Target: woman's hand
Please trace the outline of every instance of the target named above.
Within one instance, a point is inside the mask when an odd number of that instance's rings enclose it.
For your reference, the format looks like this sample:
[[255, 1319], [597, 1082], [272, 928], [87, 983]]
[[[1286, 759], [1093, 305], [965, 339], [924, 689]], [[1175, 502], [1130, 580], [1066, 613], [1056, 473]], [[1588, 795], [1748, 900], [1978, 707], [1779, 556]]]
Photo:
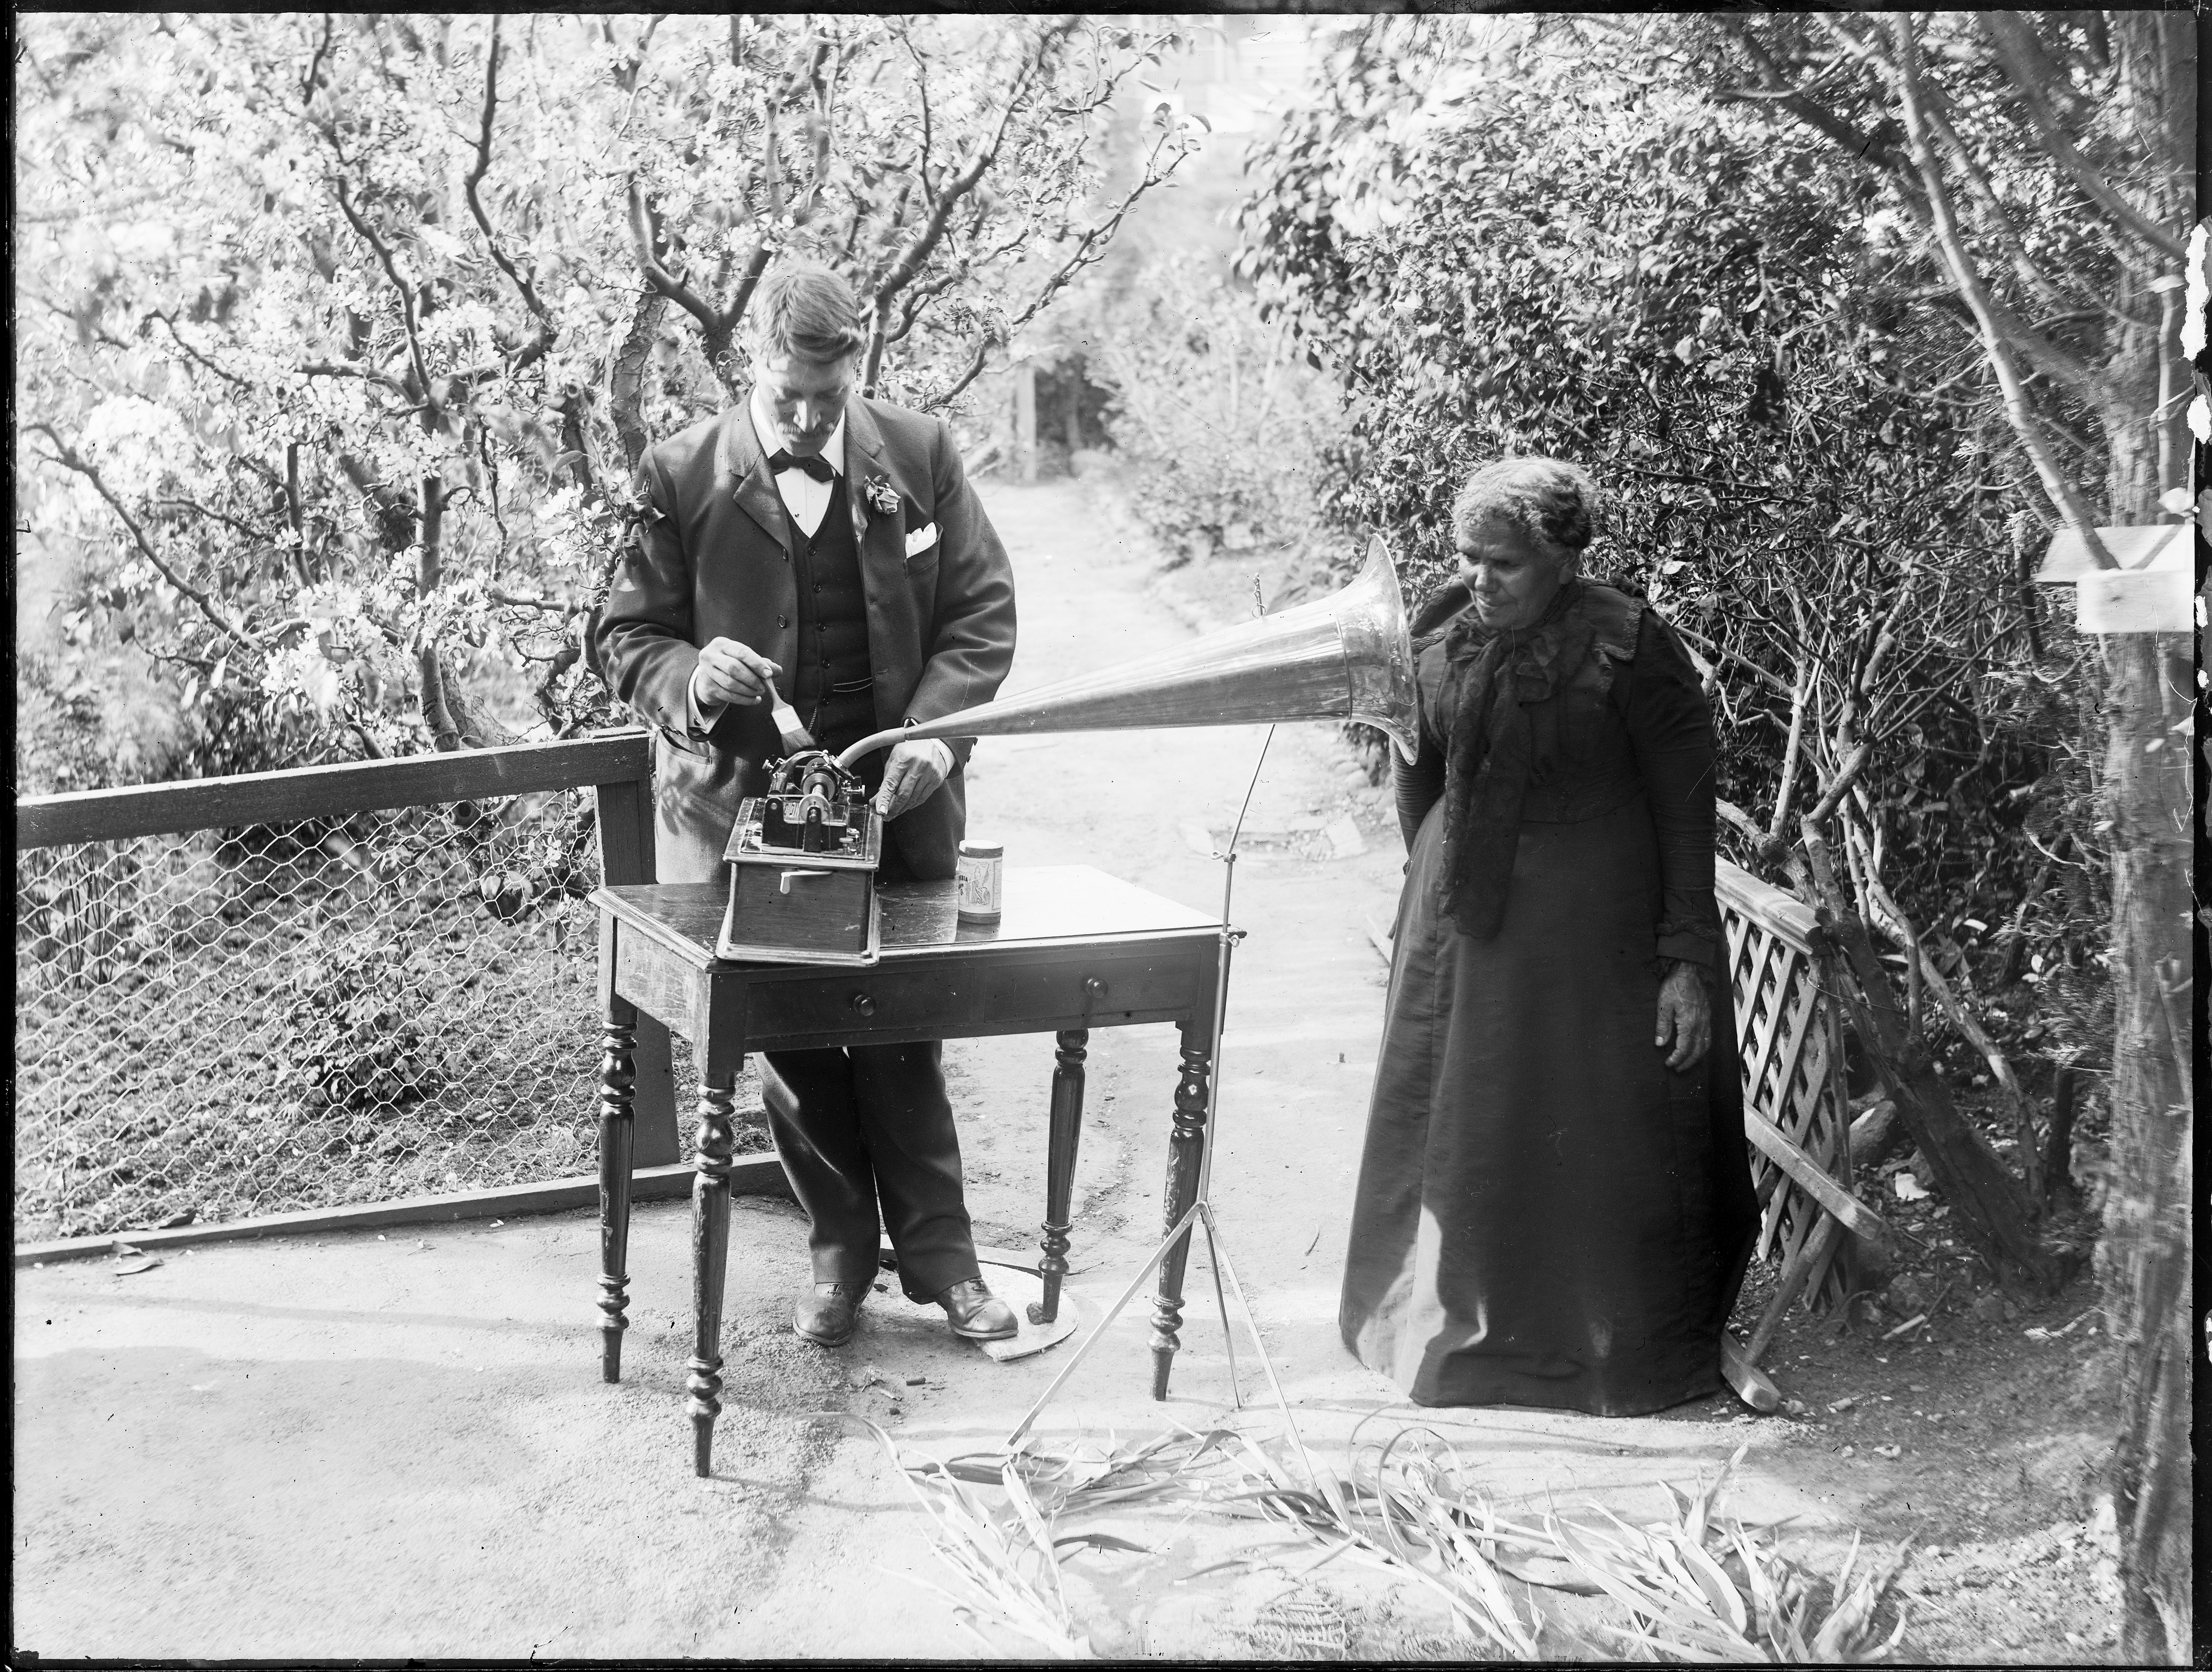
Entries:
[[1711, 1009], [1699, 971], [1692, 964], [1676, 963], [1663, 979], [1658, 997], [1656, 1046], [1662, 1049], [1673, 1045], [1665, 1064], [1670, 1071], [1683, 1072], [1698, 1062], [1708, 1049], [1711, 1036]]

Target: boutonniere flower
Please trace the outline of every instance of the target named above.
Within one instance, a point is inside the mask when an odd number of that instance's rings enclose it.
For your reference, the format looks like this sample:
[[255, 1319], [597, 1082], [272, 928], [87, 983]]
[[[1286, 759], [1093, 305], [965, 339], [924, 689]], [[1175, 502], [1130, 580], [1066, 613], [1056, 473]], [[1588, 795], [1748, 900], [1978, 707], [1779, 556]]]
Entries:
[[866, 503], [876, 514], [885, 516], [895, 514], [899, 509], [900, 499], [896, 489], [886, 477], [878, 475], [868, 481], [864, 489], [864, 496]]

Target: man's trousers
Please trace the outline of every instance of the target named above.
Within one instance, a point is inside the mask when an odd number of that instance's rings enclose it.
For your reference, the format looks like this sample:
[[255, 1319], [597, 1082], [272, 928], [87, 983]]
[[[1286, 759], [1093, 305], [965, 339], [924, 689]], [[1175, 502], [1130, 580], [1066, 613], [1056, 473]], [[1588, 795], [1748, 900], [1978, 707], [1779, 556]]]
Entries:
[[[879, 1222], [896, 1252], [902, 1287], [911, 1299], [927, 1301], [954, 1284], [980, 1275], [964, 1196], [957, 1136], [945, 1086], [939, 1041], [890, 1045], [761, 1053], [763, 1098], [775, 1147], [795, 1195], [809, 1216], [813, 1279], [820, 1283], [868, 1284], [877, 1274]], [[657, 821], [657, 877], [663, 883], [728, 882], [721, 844], [691, 840], [665, 819]], [[878, 883], [919, 880], [898, 848], [895, 825], [886, 826]]]

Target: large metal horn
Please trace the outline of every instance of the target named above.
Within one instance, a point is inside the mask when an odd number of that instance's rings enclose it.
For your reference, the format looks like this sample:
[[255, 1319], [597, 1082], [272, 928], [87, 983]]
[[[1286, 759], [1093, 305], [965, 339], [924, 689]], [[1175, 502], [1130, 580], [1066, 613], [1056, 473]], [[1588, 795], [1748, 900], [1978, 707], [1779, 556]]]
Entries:
[[873, 750], [905, 739], [1340, 719], [1357, 720], [1384, 732], [1410, 760], [1416, 746], [1416, 697], [1406, 613], [1394, 563], [1383, 539], [1372, 538], [1360, 575], [1337, 593], [1206, 635], [1173, 651], [1116, 665], [1107, 672], [1070, 678], [932, 720], [872, 734], [845, 751], [838, 760], [847, 768]]

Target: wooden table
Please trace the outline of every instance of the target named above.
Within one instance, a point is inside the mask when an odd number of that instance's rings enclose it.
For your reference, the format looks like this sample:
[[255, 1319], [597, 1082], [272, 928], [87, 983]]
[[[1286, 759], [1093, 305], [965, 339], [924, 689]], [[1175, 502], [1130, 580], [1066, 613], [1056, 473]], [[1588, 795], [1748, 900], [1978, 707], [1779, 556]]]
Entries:
[[[690, 1042], [699, 1079], [693, 1201], [695, 1344], [687, 1384], [697, 1474], [708, 1475], [722, 1379], [720, 1336], [727, 1250], [734, 1086], [747, 1051], [828, 1048], [1022, 1032], [1054, 1032], [1058, 1048], [1050, 1086], [1041, 1322], [1054, 1318], [1067, 1266], [1069, 1212], [1081, 1114], [1086, 1041], [1091, 1028], [1173, 1021], [1181, 1030], [1181, 1076], [1174, 1094], [1164, 1225], [1170, 1230], [1194, 1200], [1205, 1134], [1220, 941], [1218, 921], [1084, 866], [1008, 869], [1002, 920], [994, 926], [959, 923], [953, 882], [892, 885], [880, 889], [882, 959], [867, 968], [731, 963], [714, 955], [727, 891], [718, 884], [605, 886], [590, 897], [600, 911], [599, 990], [605, 1017], [600, 1101], [603, 1372], [618, 1381], [627, 1291], [626, 1257], [636, 1028], [641, 1012]], [[1161, 1266], [1153, 1328], [1154, 1397], [1164, 1398], [1180, 1322], [1188, 1233]]]

